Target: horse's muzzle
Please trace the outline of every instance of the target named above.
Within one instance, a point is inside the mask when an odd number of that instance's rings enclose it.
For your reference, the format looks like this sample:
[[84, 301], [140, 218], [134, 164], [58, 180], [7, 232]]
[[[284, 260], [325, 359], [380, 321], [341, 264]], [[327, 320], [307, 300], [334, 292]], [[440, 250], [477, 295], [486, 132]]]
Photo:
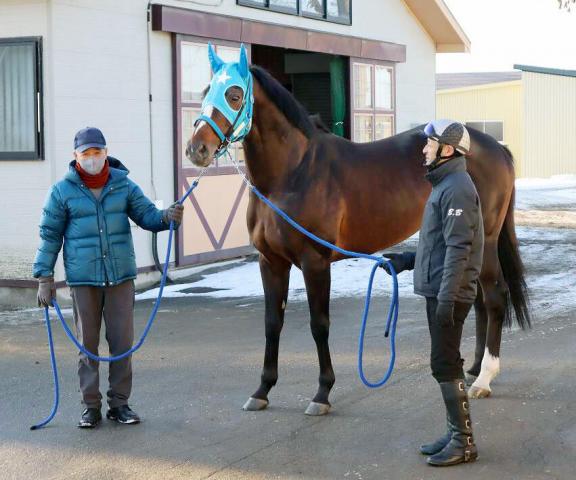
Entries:
[[204, 143], [193, 145], [191, 141], [187, 145], [185, 153], [186, 157], [195, 165], [201, 167], [207, 167], [211, 162], [211, 156], [209, 150]]

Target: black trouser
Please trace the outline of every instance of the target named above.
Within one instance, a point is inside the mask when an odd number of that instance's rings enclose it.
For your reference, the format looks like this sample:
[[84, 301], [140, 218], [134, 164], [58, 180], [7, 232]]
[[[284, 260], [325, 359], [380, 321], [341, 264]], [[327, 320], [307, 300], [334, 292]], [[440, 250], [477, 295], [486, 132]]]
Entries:
[[456, 302], [454, 308], [454, 327], [442, 327], [436, 320], [435, 315], [438, 302], [435, 297], [426, 297], [426, 308], [429, 328], [431, 339], [431, 355], [430, 359], [432, 374], [435, 379], [439, 382], [446, 382], [464, 378], [463, 365], [464, 361], [461, 357], [460, 352], [460, 345], [464, 321], [473, 305], [471, 304]]

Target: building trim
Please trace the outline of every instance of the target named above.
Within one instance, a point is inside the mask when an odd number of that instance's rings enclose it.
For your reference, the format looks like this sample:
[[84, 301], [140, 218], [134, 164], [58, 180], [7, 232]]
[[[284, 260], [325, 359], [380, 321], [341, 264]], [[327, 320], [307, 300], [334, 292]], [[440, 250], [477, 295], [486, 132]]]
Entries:
[[527, 72], [545, 74], [552, 75], [570, 77], [576, 77], [576, 70], [568, 70], [549, 68], [533, 66], [529, 66], [525, 65], [516, 64], [512, 66], [515, 69], [520, 70], [523, 72]]
[[514, 80], [512, 81], [498, 82], [485, 84], [473, 85], [461, 87], [446, 89], [437, 90], [436, 93], [438, 95], [450, 94], [455, 93], [462, 93], [472, 91], [493, 89], [494, 88], [503, 88], [511, 86], [522, 86], [522, 80]]
[[424, 30], [428, 33], [436, 45], [436, 53], [470, 52], [471, 42], [464, 31], [443, 0], [404, 0], [405, 4], [414, 15], [421, 25]]
[[406, 45], [394, 43], [292, 27], [228, 16], [211, 14], [203, 12], [157, 4], [152, 4], [152, 27], [153, 31], [159, 31], [239, 42], [264, 45], [308, 51], [365, 58], [399, 63], [406, 61]]
[[[0, 279], [0, 288], [38, 288], [38, 283], [37, 279]], [[154, 265], [137, 268], [137, 274], [148, 273], [158, 271]], [[55, 288], [59, 289], [67, 286], [66, 281], [55, 281]], [[169, 267], [174, 268], [174, 263], [170, 261]]]

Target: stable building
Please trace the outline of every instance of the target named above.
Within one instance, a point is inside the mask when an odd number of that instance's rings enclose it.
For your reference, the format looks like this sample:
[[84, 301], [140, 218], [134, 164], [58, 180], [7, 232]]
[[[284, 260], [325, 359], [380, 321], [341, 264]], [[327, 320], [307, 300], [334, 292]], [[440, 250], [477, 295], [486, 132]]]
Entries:
[[514, 65], [515, 71], [507, 72], [457, 73], [437, 74], [437, 117], [455, 119], [491, 135], [510, 149], [515, 158], [517, 177], [528, 177], [545, 178], [555, 175], [576, 174], [576, 71], [521, 65]]
[[[38, 221], [48, 187], [63, 176], [72, 157], [72, 140], [76, 131], [88, 125], [101, 128], [107, 138], [110, 154], [120, 159], [143, 190], [161, 209], [180, 197], [199, 172], [182, 154], [201, 105], [201, 93], [211, 79], [207, 50], [209, 41], [222, 59], [236, 60], [241, 42], [247, 46], [251, 62], [267, 68], [312, 114], [317, 113], [333, 132], [359, 142], [376, 141], [435, 118], [435, 55], [440, 52], [468, 52], [470, 42], [442, 0], [227, 0], [197, 1], [173, 0], [150, 4], [144, 0], [80, 0], [73, 2], [54, 0], [0, 1], [0, 176], [3, 182], [0, 245], [4, 254], [0, 263], [0, 303], [15, 303], [24, 290], [36, 288], [30, 271], [38, 241]], [[178, 232], [172, 261], [177, 268], [238, 256], [251, 252], [245, 218], [248, 195], [238, 173], [224, 157], [208, 171], [186, 205], [184, 222]], [[141, 283], [158, 279], [154, 264], [151, 234], [132, 225]], [[242, 146], [235, 146], [232, 154], [242, 164]], [[167, 234], [158, 234], [159, 251], [165, 248]], [[55, 270], [61, 286], [64, 274], [61, 262]]]

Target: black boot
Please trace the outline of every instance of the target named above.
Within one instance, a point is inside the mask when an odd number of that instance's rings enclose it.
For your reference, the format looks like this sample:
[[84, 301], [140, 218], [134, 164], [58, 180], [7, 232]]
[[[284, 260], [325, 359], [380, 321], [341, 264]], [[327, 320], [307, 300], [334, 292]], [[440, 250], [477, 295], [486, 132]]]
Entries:
[[441, 451], [448, 444], [452, 437], [452, 435], [447, 418], [447, 433], [433, 442], [428, 444], [424, 444], [420, 446], [420, 452], [424, 455], [433, 455]]
[[447, 445], [439, 452], [429, 457], [427, 461], [430, 465], [437, 466], [449, 466], [467, 462], [472, 462], [476, 460], [478, 456], [477, 449], [473, 439], [472, 428], [469, 411], [469, 402], [465, 389], [464, 380], [456, 380], [449, 382], [444, 382], [440, 383], [442, 394], [446, 407], [449, 424], [449, 428], [451, 432], [451, 438]]

